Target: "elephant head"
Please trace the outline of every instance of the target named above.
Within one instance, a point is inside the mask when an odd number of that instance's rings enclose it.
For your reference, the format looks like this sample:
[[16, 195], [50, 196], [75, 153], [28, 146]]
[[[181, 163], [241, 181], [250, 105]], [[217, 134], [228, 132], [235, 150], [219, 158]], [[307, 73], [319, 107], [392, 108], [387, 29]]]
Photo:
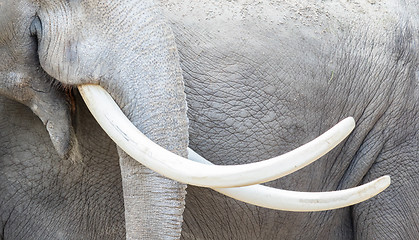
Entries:
[[[105, 130], [118, 145], [124, 196], [126, 229], [127, 238], [157, 239], [163, 237], [179, 239], [187, 184], [210, 187], [227, 195], [253, 204], [276, 209], [299, 211], [313, 211], [342, 207], [368, 199], [387, 187], [390, 180], [387, 176], [359, 188], [337, 193], [299, 193], [273, 190], [262, 186], [242, 187], [276, 179], [304, 167], [329, 151], [347, 136], [354, 127], [353, 119], [349, 118], [311, 142], [284, 155], [261, 162], [236, 166], [213, 166], [190, 151], [189, 156], [200, 163], [188, 160], [188, 128], [187, 110], [181, 69], [173, 35], [156, 4], [152, 0], [138, 1], [86, 1], [19, 0], [0, 2], [0, 55], [3, 61], [0, 65], [0, 93], [29, 107], [43, 122], [58, 153], [65, 162], [68, 158], [78, 164], [78, 142], [75, 136], [71, 119], [73, 114], [71, 88], [78, 87], [92, 113]], [[354, 198], [346, 199], [354, 190], [357, 194]], [[248, 191], [258, 193], [249, 195]], [[136, 163], [133, 158], [143, 164]]]
[[[62, 88], [66, 89], [83, 84], [98, 84], [109, 92], [133, 123], [151, 139], [173, 152], [185, 156], [188, 143], [186, 105], [181, 72], [173, 36], [153, 1], [34, 1], [1, 1], [0, 8], [1, 47], [0, 54], [3, 60], [0, 68], [1, 84], [1, 93], [30, 107], [37, 116], [43, 121], [58, 152], [64, 158], [71, 156], [77, 161], [77, 141], [72, 134], [70, 96], [63, 93]], [[121, 151], [120, 157], [125, 199], [127, 234], [127, 238], [140, 235], [151, 240], [155, 234], [179, 236], [181, 226], [185, 185], [165, 178], [135, 163]], [[153, 209], [149, 216], [165, 214], [158, 222], [147, 216], [139, 222], [138, 216], [144, 216], [141, 209]], [[153, 189], [154, 194], [138, 196], [137, 189]], [[151, 231], [158, 225], [162, 232], [155, 233]], [[135, 206], [141, 204], [141, 208]]]

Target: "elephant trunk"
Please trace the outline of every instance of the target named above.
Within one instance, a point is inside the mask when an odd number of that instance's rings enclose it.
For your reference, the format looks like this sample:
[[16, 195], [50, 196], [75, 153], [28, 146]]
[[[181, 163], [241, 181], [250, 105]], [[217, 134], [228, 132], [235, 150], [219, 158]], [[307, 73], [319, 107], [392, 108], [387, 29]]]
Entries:
[[[135, 1], [124, 2], [124, 6], [117, 5], [112, 6], [113, 16], [125, 16], [122, 23], [115, 21], [109, 24], [120, 24], [116, 26], [106, 26], [112, 29], [121, 29], [119, 33], [111, 33], [113, 38], [110, 44], [106, 43], [106, 35], [98, 45], [106, 44], [106, 54], [99, 55], [100, 61], [102, 65], [93, 70], [94, 79], [99, 79], [99, 84], [110, 93], [124, 113], [133, 124], [149, 138], [166, 149], [183, 157], [187, 157], [188, 135], [188, 121], [186, 113], [186, 97], [184, 91], [184, 84], [174, 37], [172, 32], [153, 0], [141, 1], [141, 5]], [[123, 150], [118, 149], [119, 153], [125, 209], [126, 233], [127, 239], [179, 239], [182, 225], [182, 216], [185, 203], [186, 185], [170, 180], [143, 166], [130, 157]], [[127, 13], [127, 8], [132, 11]]]
[[[126, 235], [128, 239], [179, 239], [180, 235], [186, 190], [186, 185], [164, 177], [137, 162], [118, 147], [125, 207]], [[152, 77], [140, 83], [141, 87], [136, 98], [123, 110], [133, 124], [152, 140], [167, 149], [181, 156], [187, 156], [188, 135], [187, 128], [186, 105], [181, 74], [168, 73], [158, 77]], [[176, 64], [172, 63], [171, 68], [176, 68]], [[150, 85], [155, 86], [150, 91]], [[127, 95], [133, 96], [134, 92]]]
[[125, 207], [126, 235], [127, 239], [179, 239], [181, 230], [186, 185], [174, 181], [161, 176], [149, 169], [139, 164], [134, 160], [127, 156], [124, 152], [120, 150], [120, 161], [123, 183], [123, 187]]
[[[121, 86], [122, 96], [131, 96], [132, 98], [123, 98], [119, 105], [133, 124], [149, 138], [166, 149], [183, 157], [187, 157], [188, 135], [188, 122], [186, 114], [186, 99], [183, 82], [174, 40], [167, 26], [162, 25], [152, 27], [164, 29], [166, 35], [162, 40], [154, 36], [149, 36], [150, 54], [142, 55], [136, 68], [140, 65], [141, 72], [136, 72], [138, 81], [130, 81]], [[185, 204], [186, 185], [164, 177], [137, 162], [118, 147], [119, 154], [125, 207], [126, 235], [128, 239], [180, 239], [183, 209]]]
[[[149, 138], [166, 149], [184, 157], [187, 157], [188, 135], [188, 122], [186, 114], [186, 97], [184, 91], [184, 85], [173, 35], [171, 30], [158, 14], [153, 15], [149, 14], [145, 24], [136, 39], [142, 42], [140, 47], [132, 49], [136, 56], [128, 62], [120, 73], [121, 79], [109, 83], [124, 82], [116, 86], [108, 85], [109, 92], [114, 94], [119, 106], [132, 123]], [[183, 209], [185, 204], [186, 185], [164, 177], [140, 164], [130, 157], [118, 147], [125, 207], [126, 239], [180, 239]], [[153, 13], [157, 11], [147, 11]]]

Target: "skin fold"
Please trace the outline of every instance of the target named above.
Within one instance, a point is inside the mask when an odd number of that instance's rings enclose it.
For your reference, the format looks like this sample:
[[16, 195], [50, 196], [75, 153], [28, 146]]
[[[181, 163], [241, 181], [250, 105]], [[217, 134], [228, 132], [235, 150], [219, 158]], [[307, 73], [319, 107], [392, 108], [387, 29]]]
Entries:
[[[417, 201], [419, 197], [419, 87], [419, 18], [416, 1], [334, 1], [227, 1], [183, 2], [164, 0], [157, 2], [167, 20], [160, 20], [152, 2], [126, 1], [21, 1], [0, 2], [0, 207], [0, 239], [125, 239], [201, 239], [416, 239], [419, 228]], [[209, 189], [191, 186], [186, 186], [164, 178], [139, 165], [119, 150], [100, 128], [86, 108], [74, 86], [83, 83], [99, 84], [111, 93], [124, 112], [146, 135], [166, 148], [185, 157], [187, 145], [215, 164], [233, 164], [248, 163], [276, 156], [310, 141], [345, 117], [353, 116], [358, 124], [350, 137], [320, 160], [288, 176], [265, 184], [272, 187], [300, 191], [330, 191], [354, 187], [386, 174], [391, 174], [392, 183], [388, 189], [372, 199], [354, 206], [336, 210], [312, 213], [295, 213], [271, 210], [253, 206], [228, 198]], [[160, 23], [141, 31], [147, 22]], [[153, 79], [167, 79], [167, 86]], [[144, 41], [150, 34], [155, 42]], [[159, 75], [169, 69], [168, 77]]]

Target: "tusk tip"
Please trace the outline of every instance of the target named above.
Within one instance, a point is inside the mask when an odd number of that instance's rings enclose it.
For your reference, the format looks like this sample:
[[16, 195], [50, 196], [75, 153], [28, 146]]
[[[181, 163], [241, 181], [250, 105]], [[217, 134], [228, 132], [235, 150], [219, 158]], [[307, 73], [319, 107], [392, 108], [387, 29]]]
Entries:
[[355, 123], [356, 125], [354, 118], [352, 117], [348, 117], [341, 121], [343, 123], [347, 126], [348, 129], [352, 129], [352, 131], [355, 127]]
[[391, 183], [391, 177], [388, 175], [384, 175], [386, 176], [383, 176], [375, 180], [376, 182], [377, 189], [378, 188], [382, 190], [380, 192], [386, 189]]

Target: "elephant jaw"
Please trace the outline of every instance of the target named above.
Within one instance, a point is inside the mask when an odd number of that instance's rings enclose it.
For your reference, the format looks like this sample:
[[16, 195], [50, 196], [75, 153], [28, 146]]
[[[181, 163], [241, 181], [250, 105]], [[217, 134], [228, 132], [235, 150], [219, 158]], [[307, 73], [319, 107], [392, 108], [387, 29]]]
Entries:
[[[80, 85], [78, 89], [92, 114], [104, 130], [119, 147], [132, 157], [142, 164], [168, 178], [184, 183], [199, 186], [212, 188], [221, 193], [239, 200], [263, 207], [292, 211], [316, 211], [339, 208], [365, 201], [384, 190], [390, 183], [390, 176], [385, 176], [358, 187], [340, 191], [319, 193], [308, 193], [287, 191], [258, 185], [246, 187], [241, 187], [274, 180], [289, 174], [302, 168], [315, 161], [328, 152], [348, 136], [355, 126], [354, 118], [348, 117], [312, 141], [294, 150], [277, 157], [259, 162], [241, 165], [227, 166], [213, 165], [189, 149], [189, 160], [168, 151], [154, 143], [139, 131], [125, 116], [109, 94], [101, 87], [97, 85]], [[255, 197], [258, 192], [259, 196]]]

